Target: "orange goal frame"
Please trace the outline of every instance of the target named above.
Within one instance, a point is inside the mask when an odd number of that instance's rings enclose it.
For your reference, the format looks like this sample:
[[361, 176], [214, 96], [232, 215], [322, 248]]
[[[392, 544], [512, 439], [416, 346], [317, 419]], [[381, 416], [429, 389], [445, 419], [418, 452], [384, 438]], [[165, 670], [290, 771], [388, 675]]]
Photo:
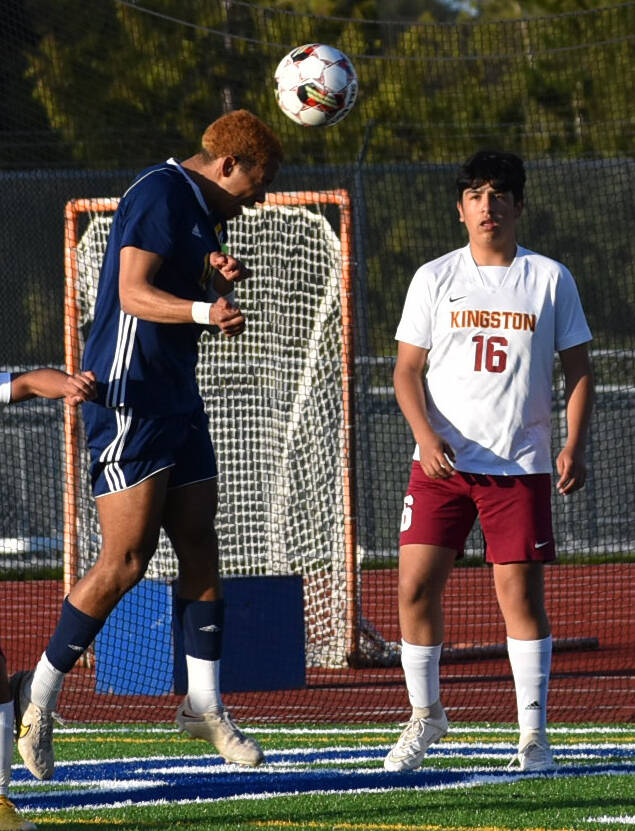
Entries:
[[[342, 315], [342, 399], [344, 424], [342, 472], [346, 582], [346, 633], [347, 655], [352, 657], [356, 654], [359, 640], [359, 608], [357, 566], [357, 541], [355, 487], [354, 377], [353, 243], [351, 199], [346, 189], [271, 193], [267, 195], [265, 205], [287, 206], [332, 205], [339, 207], [340, 224], [339, 228], [342, 268], [340, 292]], [[77, 198], [67, 202], [65, 208], [65, 239], [64, 258], [65, 268], [64, 335], [66, 370], [70, 373], [78, 373], [81, 363], [79, 332], [79, 311], [76, 287], [78, 273], [77, 256], [80, 216], [87, 213], [114, 212], [119, 204], [119, 198]], [[78, 578], [78, 555], [77, 534], [79, 495], [79, 428], [77, 408], [65, 407], [65, 455], [64, 459], [65, 481], [63, 512], [64, 516], [64, 595], [68, 593]]]

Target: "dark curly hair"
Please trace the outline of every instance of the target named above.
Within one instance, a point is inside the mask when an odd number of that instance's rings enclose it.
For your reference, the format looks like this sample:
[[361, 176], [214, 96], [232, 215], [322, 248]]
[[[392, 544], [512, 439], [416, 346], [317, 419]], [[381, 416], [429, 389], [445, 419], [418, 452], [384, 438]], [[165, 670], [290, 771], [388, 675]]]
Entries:
[[461, 167], [456, 178], [456, 184], [459, 202], [461, 201], [463, 193], [467, 188], [477, 188], [486, 183], [490, 183], [494, 188], [503, 192], [511, 191], [516, 203], [523, 201], [524, 188], [526, 177], [523, 161], [519, 156], [509, 152], [490, 150], [481, 150], [469, 158]]

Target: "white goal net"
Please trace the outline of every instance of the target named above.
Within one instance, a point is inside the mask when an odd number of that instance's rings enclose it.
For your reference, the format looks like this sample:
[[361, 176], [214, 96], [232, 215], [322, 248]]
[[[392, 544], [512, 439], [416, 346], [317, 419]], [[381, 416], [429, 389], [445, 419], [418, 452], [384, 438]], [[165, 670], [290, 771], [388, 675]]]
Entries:
[[[351, 534], [346, 529], [351, 517], [350, 415], [347, 411], [347, 350], [353, 349], [345, 333], [351, 317], [347, 306], [350, 290], [342, 280], [350, 255], [342, 247], [342, 199], [323, 194], [276, 194], [262, 207], [250, 209], [230, 223], [228, 249], [252, 269], [253, 277], [237, 286], [237, 301], [247, 320], [246, 332], [233, 340], [204, 331], [199, 346], [198, 381], [208, 414], [219, 466], [219, 506], [216, 523], [223, 575], [301, 575], [303, 579], [307, 666], [343, 666], [351, 646], [356, 585]], [[74, 210], [67, 213], [67, 234], [71, 237], [67, 295], [67, 326], [79, 356], [93, 315], [99, 272], [116, 200], [73, 200]], [[79, 433], [76, 438], [78, 467], [75, 500], [75, 562], [67, 565], [76, 580], [93, 564], [101, 541], [94, 504], [88, 489], [88, 456]], [[146, 576], [170, 581], [177, 575], [177, 563], [168, 538], [163, 534]]]

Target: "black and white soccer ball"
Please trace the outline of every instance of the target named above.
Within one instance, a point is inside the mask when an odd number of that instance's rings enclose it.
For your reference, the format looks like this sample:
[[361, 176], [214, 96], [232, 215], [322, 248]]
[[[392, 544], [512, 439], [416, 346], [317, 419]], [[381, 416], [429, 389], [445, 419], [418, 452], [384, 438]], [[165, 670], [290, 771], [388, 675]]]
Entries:
[[341, 121], [351, 110], [357, 97], [358, 81], [356, 72], [349, 58], [337, 48], [319, 43], [311, 43], [295, 48], [281, 60], [275, 72], [276, 98], [281, 110], [291, 119], [302, 126], [331, 126]]

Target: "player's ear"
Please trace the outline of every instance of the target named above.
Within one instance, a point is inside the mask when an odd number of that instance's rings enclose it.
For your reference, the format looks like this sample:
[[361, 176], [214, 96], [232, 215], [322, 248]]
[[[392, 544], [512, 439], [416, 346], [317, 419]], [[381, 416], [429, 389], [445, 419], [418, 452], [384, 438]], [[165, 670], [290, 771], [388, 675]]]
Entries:
[[222, 160], [222, 167], [221, 165], [222, 172], [225, 177], [229, 177], [234, 169], [238, 164], [238, 160], [235, 156], [231, 155], [226, 155]]
[[459, 199], [456, 204], [457, 209], [459, 216], [459, 221], [461, 222], [465, 222], [464, 218], [462, 206], [462, 203]]
[[515, 201], [514, 206], [514, 215], [517, 220], [521, 215], [524, 207], [524, 203], [522, 199]]

